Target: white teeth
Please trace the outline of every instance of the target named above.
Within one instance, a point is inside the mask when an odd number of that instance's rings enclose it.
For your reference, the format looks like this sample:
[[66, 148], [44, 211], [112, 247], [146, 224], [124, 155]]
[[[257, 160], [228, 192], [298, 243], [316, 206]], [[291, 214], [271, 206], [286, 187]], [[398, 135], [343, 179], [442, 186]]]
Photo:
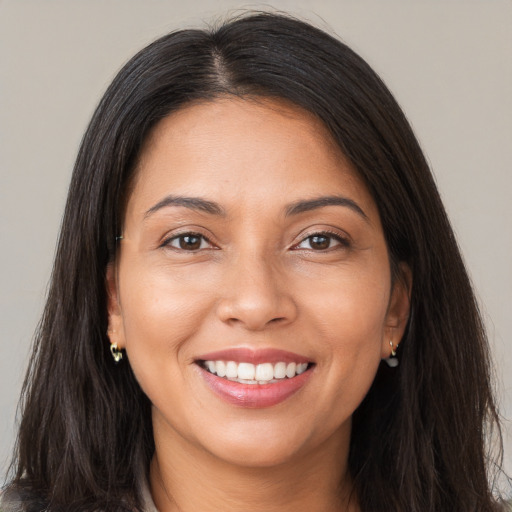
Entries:
[[209, 372], [228, 379], [249, 384], [266, 384], [270, 382], [276, 382], [281, 379], [288, 378], [292, 378], [303, 373], [308, 367], [308, 363], [300, 363], [290, 362], [292, 363], [279, 362], [274, 364], [270, 363], [263, 363], [256, 365], [244, 362], [238, 363], [231, 361], [215, 361], [209, 360], [204, 362], [204, 366]]
[[238, 365], [234, 362], [232, 361], [228, 361], [226, 365], [226, 377], [229, 378], [237, 378], [238, 376]]
[[219, 377], [225, 377], [226, 375], [226, 366], [224, 361], [217, 361], [216, 364], [216, 372]]
[[277, 379], [281, 379], [286, 377], [286, 363], [282, 362], [280, 362], [275, 364], [274, 369], [274, 378]]
[[289, 378], [291, 378], [295, 376], [296, 372], [296, 363], [292, 363], [288, 363], [288, 364], [286, 368], [286, 376]]
[[254, 364], [248, 363], [239, 363], [238, 366], [238, 377], [239, 379], [248, 380], [254, 380], [255, 378], [255, 368]]
[[297, 364], [296, 373], [299, 375], [304, 372], [307, 368], [307, 363], [303, 363], [298, 365]]
[[259, 381], [269, 381], [273, 379], [274, 377], [274, 369], [272, 364], [270, 363], [265, 363], [257, 365], [255, 379]]

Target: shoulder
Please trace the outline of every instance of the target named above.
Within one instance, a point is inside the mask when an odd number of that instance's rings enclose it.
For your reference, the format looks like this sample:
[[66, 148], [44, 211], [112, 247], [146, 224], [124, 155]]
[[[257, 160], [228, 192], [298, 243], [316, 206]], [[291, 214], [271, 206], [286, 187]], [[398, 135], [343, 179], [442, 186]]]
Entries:
[[4, 490], [0, 492], [0, 512], [25, 512], [25, 509], [18, 494], [11, 491]]
[[[46, 510], [45, 505], [39, 500], [35, 499], [29, 500], [29, 504], [27, 507], [27, 501], [13, 488], [6, 487], [6, 488], [0, 490], [0, 512], [25, 512]], [[153, 501], [147, 480], [141, 485], [142, 511], [140, 512], [159, 512]]]

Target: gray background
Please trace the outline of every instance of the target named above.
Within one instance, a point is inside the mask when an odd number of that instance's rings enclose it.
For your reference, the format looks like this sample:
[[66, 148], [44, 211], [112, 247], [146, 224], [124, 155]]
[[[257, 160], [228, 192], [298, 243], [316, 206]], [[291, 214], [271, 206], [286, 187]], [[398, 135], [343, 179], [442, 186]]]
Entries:
[[[135, 51], [174, 27], [194, 27], [236, 8], [262, 8], [266, 5], [220, 0], [93, 0], [74, 2], [67, 0], [0, 0], [0, 465], [4, 469], [14, 438], [15, 409], [32, 338], [43, 304], [69, 178], [78, 145], [94, 107], [116, 71]], [[431, 163], [475, 285], [487, 323], [496, 363], [497, 387], [503, 416], [512, 419], [512, 203], [512, 2], [496, 0], [372, 0], [274, 1], [273, 6], [296, 14], [334, 32], [361, 54], [381, 75], [404, 108]], [[506, 468], [512, 469], [512, 440], [510, 424], [506, 423]]]

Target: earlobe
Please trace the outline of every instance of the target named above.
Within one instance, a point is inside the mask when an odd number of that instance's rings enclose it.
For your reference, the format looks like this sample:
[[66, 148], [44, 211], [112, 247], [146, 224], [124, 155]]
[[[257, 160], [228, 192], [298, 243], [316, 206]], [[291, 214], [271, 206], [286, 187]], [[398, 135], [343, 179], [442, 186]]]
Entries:
[[393, 355], [401, 341], [407, 325], [410, 313], [410, 301], [412, 286], [412, 272], [407, 264], [401, 263], [399, 266], [399, 274], [395, 279], [391, 293], [390, 300], [386, 317], [386, 323], [384, 331], [384, 337], [382, 341], [382, 358], [386, 359]]

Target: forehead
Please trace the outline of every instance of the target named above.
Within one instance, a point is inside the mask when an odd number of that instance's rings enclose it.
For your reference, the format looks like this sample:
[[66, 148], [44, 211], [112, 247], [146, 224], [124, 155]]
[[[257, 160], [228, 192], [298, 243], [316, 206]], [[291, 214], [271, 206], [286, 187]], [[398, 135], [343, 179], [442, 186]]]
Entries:
[[218, 131], [211, 132], [209, 122], [213, 121], [217, 126], [228, 125], [236, 129], [241, 136], [245, 135], [243, 130], [248, 122], [253, 126], [264, 126], [269, 132], [276, 131], [302, 131], [303, 136], [308, 132], [315, 135], [317, 144], [320, 139], [332, 152], [341, 155], [339, 148], [321, 120], [312, 113], [285, 99], [260, 96], [236, 96], [224, 95], [212, 99], [198, 100], [186, 104], [160, 121], [147, 137], [141, 152], [151, 151], [161, 138], [168, 136], [172, 133], [176, 138], [180, 135], [189, 136], [191, 132], [205, 136], [209, 134], [213, 140]]
[[171, 114], [157, 124], [147, 139], [141, 152], [128, 203], [137, 203], [137, 209], [147, 206], [160, 194], [177, 193], [191, 195], [206, 195], [220, 201], [254, 203], [268, 202], [281, 199], [340, 192], [364, 196], [365, 202], [372, 202], [366, 187], [331, 136], [324, 124], [312, 114], [286, 101], [266, 98], [252, 98], [246, 99], [227, 97], [209, 101], [193, 103]]

